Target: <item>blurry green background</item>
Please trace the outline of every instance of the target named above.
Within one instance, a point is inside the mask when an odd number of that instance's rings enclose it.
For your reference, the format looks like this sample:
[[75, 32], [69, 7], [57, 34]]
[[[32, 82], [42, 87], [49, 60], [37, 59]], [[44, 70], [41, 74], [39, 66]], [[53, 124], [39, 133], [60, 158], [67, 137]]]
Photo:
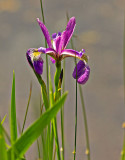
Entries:
[[[64, 30], [66, 26], [66, 12], [69, 12], [70, 17], [75, 16], [76, 18], [76, 28], [74, 34], [78, 36], [74, 41], [76, 50], [80, 51], [83, 47], [89, 56], [89, 64], [91, 68], [90, 80], [82, 87], [84, 94], [85, 104], [89, 128], [90, 143], [92, 160], [117, 160], [120, 158], [120, 154], [122, 147], [123, 136], [122, 123], [125, 119], [125, 110], [123, 98], [123, 36], [124, 14], [123, 7], [125, 4], [123, 0], [53, 0], [45, 0], [43, 1], [46, 24], [50, 34]], [[34, 121], [39, 115], [40, 87], [26, 59], [25, 54], [28, 48], [36, 48], [44, 45], [44, 38], [40, 29], [36, 21], [37, 16], [42, 20], [39, 0], [0, 0], [0, 114], [2, 119], [6, 113], [7, 117], [4, 124], [8, 131], [9, 113], [11, 90], [11, 86], [13, 69], [15, 70], [16, 80], [17, 117], [18, 120], [22, 126], [29, 93], [30, 84], [31, 80], [33, 85], [33, 90], [30, 107], [26, 123], [26, 127]], [[66, 153], [65, 151], [66, 160], [71, 160], [73, 156], [72, 152], [74, 148], [74, 141], [75, 107], [75, 81], [72, 77], [72, 73], [74, 66], [74, 60], [71, 58], [66, 58], [66, 84], [65, 89], [70, 91], [65, 106], [65, 135]], [[77, 159], [80, 160], [86, 159], [85, 150], [85, 141], [84, 126], [80, 98], [78, 98], [78, 121], [77, 144]], [[27, 153], [26, 157], [30, 160], [34, 160], [38, 157], [36, 143], [35, 143]], [[54, 74], [55, 66], [50, 61], [52, 77]], [[44, 70], [43, 77], [46, 81], [46, 74], [45, 63], [44, 64]], [[59, 127], [59, 135], [60, 133], [60, 125]], [[45, 61], [45, 56], [43, 56], [44, 60]]]

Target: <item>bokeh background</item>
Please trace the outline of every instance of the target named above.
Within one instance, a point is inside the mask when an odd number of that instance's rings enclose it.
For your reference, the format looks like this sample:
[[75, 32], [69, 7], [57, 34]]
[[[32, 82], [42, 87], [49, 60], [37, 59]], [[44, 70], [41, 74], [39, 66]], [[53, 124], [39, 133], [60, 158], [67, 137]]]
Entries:
[[[70, 0], [45, 0], [43, 1], [46, 24], [51, 34], [55, 32], [62, 31], [66, 28], [66, 12], [68, 12], [70, 17], [75, 16], [77, 25], [74, 33], [78, 37], [74, 40], [75, 48], [80, 51], [83, 47], [89, 56], [89, 64], [91, 68], [91, 73], [89, 81], [82, 88], [83, 90], [88, 123], [91, 152], [91, 160], [118, 160], [120, 157], [120, 153], [122, 148], [123, 134], [122, 124], [125, 119], [125, 115], [123, 87], [123, 39], [124, 17], [124, 13], [123, 8], [125, 4], [124, 0]], [[25, 54], [28, 48], [44, 46], [44, 38], [40, 29], [36, 21], [37, 16], [41, 19], [40, 0], [28, 0], [24, 1], [20, 0], [0, 0], [0, 116], [3, 118], [6, 113], [7, 115], [4, 125], [9, 133], [9, 112], [11, 92], [12, 74], [14, 69], [16, 77], [16, 92], [17, 118], [21, 126], [22, 126], [29, 93], [30, 83], [32, 80], [33, 88], [31, 102], [26, 123], [26, 127], [32, 123], [39, 115], [40, 87], [30, 67], [27, 62]], [[72, 153], [74, 146], [75, 102], [75, 81], [72, 77], [72, 73], [74, 65], [74, 60], [71, 58], [66, 60], [66, 74], [65, 79], [66, 81], [65, 90], [69, 90], [69, 94], [65, 106], [65, 135], [66, 153], [65, 151], [66, 160], [70, 160], [74, 157]], [[80, 160], [86, 159], [85, 151], [86, 145], [84, 130], [84, 126], [80, 98], [78, 98], [78, 121], [77, 144], [77, 159]], [[38, 158], [36, 143], [35, 142], [27, 153], [27, 160], [34, 160]], [[49, 61], [50, 62], [52, 78], [54, 75], [55, 66]], [[46, 75], [45, 62], [44, 64], [44, 69], [43, 77], [46, 82]], [[59, 135], [60, 133], [60, 125], [59, 127]]]

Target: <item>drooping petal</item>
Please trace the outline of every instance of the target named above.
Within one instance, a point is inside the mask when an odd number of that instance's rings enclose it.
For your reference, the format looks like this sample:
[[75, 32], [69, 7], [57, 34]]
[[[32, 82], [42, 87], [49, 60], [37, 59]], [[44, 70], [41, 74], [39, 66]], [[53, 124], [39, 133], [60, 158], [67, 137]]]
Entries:
[[[85, 84], [89, 78], [90, 70], [89, 66], [84, 63], [83, 61], [79, 61], [77, 64], [77, 82], [80, 84]], [[72, 75], [74, 79], [75, 78], [76, 80], [76, 66], [75, 68]]]
[[28, 49], [26, 53], [26, 57], [31, 67], [33, 68], [32, 59], [31, 61], [31, 56], [30, 56], [33, 52], [34, 48], [29, 48], [31, 49]]
[[63, 51], [62, 49], [61, 55], [63, 55], [62, 58], [63, 59], [67, 57], [75, 57], [81, 60], [81, 56], [78, 51], [76, 51], [72, 49], [64, 49]]
[[40, 18], [37, 18], [37, 22], [38, 22], [41, 29], [44, 35], [46, 40], [49, 47], [52, 48], [51, 39], [50, 35], [47, 28], [46, 27], [39, 19]]
[[59, 50], [61, 53], [61, 49], [65, 49], [69, 42], [71, 38], [75, 28], [76, 23], [75, 18], [76, 17], [72, 17], [72, 19], [71, 17], [67, 25], [66, 30], [62, 33], [61, 37], [60, 50]]
[[37, 73], [41, 75], [43, 71], [43, 61], [41, 57], [41, 55], [38, 51], [38, 49], [32, 48], [31, 48], [27, 50], [26, 55], [28, 61], [30, 65], [36, 72]]
[[46, 49], [47, 48], [41, 47], [39, 47], [38, 50], [38, 52], [45, 53]]
[[62, 59], [66, 58], [67, 57], [74, 57], [79, 59], [80, 60], [85, 60], [87, 63], [88, 59], [88, 56], [82, 53], [72, 49], [64, 49], [63, 51], [62, 49], [61, 56], [62, 54]]
[[57, 54], [55, 50], [51, 48], [47, 48], [45, 52], [47, 54], [51, 56], [50, 59], [52, 62], [53, 63], [55, 63], [55, 61]]
[[[84, 73], [85, 63], [81, 60], [77, 63], [77, 69], [76, 69], [76, 66], [74, 70], [72, 75], [74, 77], [75, 80], [77, 76], [77, 80]], [[76, 73], [76, 70], [77, 70], [77, 73]], [[77, 74], [77, 75], [76, 75]]]
[[78, 79], [77, 82], [80, 84], [84, 84], [88, 81], [90, 73], [90, 67], [88, 66], [86, 66], [85, 71]]
[[42, 58], [38, 58], [40, 59], [33, 61], [34, 71], [35, 69], [36, 73], [38, 73], [40, 76], [43, 72], [43, 62]]

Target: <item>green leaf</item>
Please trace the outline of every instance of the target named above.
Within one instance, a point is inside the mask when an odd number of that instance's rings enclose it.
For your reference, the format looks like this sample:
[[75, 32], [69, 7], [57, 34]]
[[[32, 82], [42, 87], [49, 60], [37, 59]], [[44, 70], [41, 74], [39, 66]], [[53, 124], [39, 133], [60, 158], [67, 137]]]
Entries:
[[16, 141], [17, 137], [17, 128], [16, 113], [16, 109], [15, 94], [15, 74], [13, 70], [13, 79], [12, 86], [11, 101], [11, 108], [10, 123], [11, 137], [11, 142], [12, 144]]
[[[11, 100], [11, 104], [10, 119], [10, 126], [11, 140], [11, 145], [13, 145], [17, 138], [17, 128], [16, 113], [16, 107], [15, 92], [15, 74], [13, 70], [13, 80], [12, 85]], [[16, 150], [13, 146], [13, 149], [11, 151], [11, 160], [15, 160], [15, 150]], [[8, 158], [10, 158], [9, 156]]]
[[0, 160], [7, 160], [7, 154], [5, 141], [3, 133], [3, 129], [1, 123], [0, 124]]
[[[32, 124], [22, 135], [14, 144], [8, 151], [7, 154], [8, 152], [8, 157], [10, 158], [11, 152], [12, 148], [16, 148], [17, 158], [23, 156], [35, 140], [39, 137], [43, 130], [50, 122], [56, 115], [57, 113], [64, 103], [66, 99], [68, 93], [66, 91], [59, 100], [54, 104], [52, 108], [48, 109], [42, 116], [41, 114], [41, 117]], [[10, 159], [8, 159], [10, 160], [12, 159]]]
[[1, 124], [3, 124], [5, 120], [7, 115], [5, 115], [1, 122]]

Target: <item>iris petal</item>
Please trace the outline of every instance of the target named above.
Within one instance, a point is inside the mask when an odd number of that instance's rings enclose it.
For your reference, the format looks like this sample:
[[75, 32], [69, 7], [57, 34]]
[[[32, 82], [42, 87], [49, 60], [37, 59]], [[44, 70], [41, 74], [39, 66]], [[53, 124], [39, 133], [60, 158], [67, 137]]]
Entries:
[[43, 72], [43, 62], [42, 58], [38, 58], [40, 59], [33, 61], [33, 65], [36, 72], [37, 73], [41, 75]]
[[31, 67], [33, 68], [33, 66], [30, 55], [33, 53], [34, 48], [31, 48], [27, 50], [26, 55], [28, 61]]
[[77, 77], [77, 79], [84, 73], [85, 65], [85, 63], [84, 62], [80, 60], [77, 64], [77, 75], [76, 77], [76, 66], [75, 68], [72, 75], [74, 78], [75, 80], [76, 78]]
[[[90, 70], [89, 66], [84, 63], [83, 61], [79, 61], [77, 64], [77, 82], [80, 84], [85, 84], [89, 78]], [[75, 68], [72, 75], [74, 79], [75, 78], [76, 80], [76, 66]]]
[[38, 22], [41, 29], [44, 35], [46, 40], [49, 47], [52, 48], [51, 39], [49, 32], [45, 25], [38, 19], [40, 18], [37, 18], [37, 22]]
[[54, 46], [53, 46], [56, 51], [56, 52], [60, 54], [59, 50], [61, 50], [60, 47], [61, 36], [58, 36], [54, 41], [53, 39]]
[[61, 36], [60, 49], [59, 51], [61, 52], [61, 49], [65, 49], [69, 42], [71, 38], [75, 28], [76, 23], [75, 18], [76, 17], [72, 17], [72, 19], [71, 17], [67, 25], [66, 29], [62, 34]]

